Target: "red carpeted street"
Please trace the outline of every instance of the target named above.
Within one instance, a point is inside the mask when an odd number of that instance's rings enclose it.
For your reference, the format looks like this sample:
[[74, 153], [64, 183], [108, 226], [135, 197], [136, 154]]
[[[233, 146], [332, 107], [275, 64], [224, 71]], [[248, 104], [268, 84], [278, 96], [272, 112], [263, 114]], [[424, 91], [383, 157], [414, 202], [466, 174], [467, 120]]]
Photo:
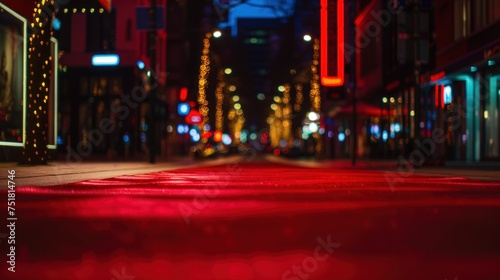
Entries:
[[[103, 179], [94, 179], [61, 185], [16, 187], [15, 254], [15, 273], [9, 271], [9, 228], [0, 231], [2, 259], [0, 279], [95, 279], [116, 280], [169, 279], [275, 279], [292, 280], [315, 279], [434, 279], [439, 280], [500, 279], [500, 180], [481, 181], [458, 176], [437, 176], [416, 174], [401, 168], [390, 171], [325, 165], [307, 167], [263, 160], [243, 159], [213, 166], [199, 166]], [[2, 190], [1, 197], [7, 197], [7, 190]]]

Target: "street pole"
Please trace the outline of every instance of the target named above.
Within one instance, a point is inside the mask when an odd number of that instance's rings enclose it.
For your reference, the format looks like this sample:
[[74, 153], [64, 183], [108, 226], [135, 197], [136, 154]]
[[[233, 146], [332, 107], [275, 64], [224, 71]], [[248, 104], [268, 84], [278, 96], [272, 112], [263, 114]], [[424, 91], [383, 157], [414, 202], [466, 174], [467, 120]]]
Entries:
[[414, 99], [409, 101], [414, 103], [413, 111], [414, 109], [413, 124], [414, 128], [413, 133], [413, 138], [411, 142], [411, 150], [415, 149], [415, 142], [420, 136], [420, 62], [419, 50], [420, 32], [420, 24], [419, 20], [420, 10], [420, 5], [419, 0], [415, 1], [413, 5], [414, 20], [413, 37], [414, 43], [414, 73], [415, 79], [414, 94]]
[[[352, 157], [352, 166], [356, 166], [357, 148], [358, 143], [357, 138], [358, 137], [357, 130], [357, 99], [356, 92], [357, 94], [356, 75], [356, 54], [351, 54], [350, 61], [350, 85], [349, 83], [350, 92], [348, 93], [352, 94], [352, 98], [353, 112], [352, 111], [353, 129], [352, 134], [353, 138]], [[356, 2], [351, 0], [350, 11], [350, 22], [352, 30], [352, 35], [351, 42], [352, 46], [356, 46], [356, 28], [355, 24], [356, 8]]]
[[150, 0], [149, 20], [149, 27], [150, 29], [148, 35], [148, 53], [150, 64], [151, 74], [149, 78], [149, 126], [148, 130], [149, 154], [149, 163], [156, 163], [156, 157], [155, 120], [156, 116], [155, 112], [156, 102], [156, 90], [158, 86], [158, 82], [156, 79], [156, 0]]

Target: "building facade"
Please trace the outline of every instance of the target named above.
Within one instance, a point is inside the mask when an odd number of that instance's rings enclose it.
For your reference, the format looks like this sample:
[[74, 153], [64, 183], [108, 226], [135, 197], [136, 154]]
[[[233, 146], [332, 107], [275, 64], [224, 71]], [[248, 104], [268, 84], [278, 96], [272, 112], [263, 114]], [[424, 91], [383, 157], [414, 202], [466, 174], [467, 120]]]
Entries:
[[[156, 1], [157, 9], [157, 27], [155, 49], [155, 65], [151, 65], [150, 59], [152, 44], [148, 39], [149, 21], [147, 17], [150, 7], [149, 1], [128, 0], [113, 2], [109, 10], [105, 11], [101, 8], [73, 6], [79, 2], [71, 2], [60, 10], [56, 17], [62, 24], [55, 32], [55, 36], [60, 38], [60, 149], [67, 152], [67, 156], [78, 160], [89, 155], [101, 155], [112, 159], [122, 158], [149, 153], [148, 130], [154, 129], [157, 135], [161, 135], [167, 115], [168, 108], [165, 91], [166, 59], [165, 1]], [[155, 125], [151, 126], [150, 103], [150, 91], [153, 86], [156, 90]], [[102, 63], [98, 61], [99, 56], [108, 60], [117, 59], [114, 64]], [[161, 151], [160, 141], [154, 139], [155, 151]]]
[[429, 103], [434, 103], [438, 115], [442, 115], [440, 121], [446, 135], [445, 148], [446, 160], [465, 161], [500, 161], [499, 125], [500, 95], [500, 39], [497, 32], [500, 27], [500, 2], [492, 0], [482, 0], [478, 1], [462, 0], [449, 1], [437, 0], [435, 4], [437, 21], [436, 28], [436, 68], [429, 72], [425, 79], [423, 89], [429, 93]]

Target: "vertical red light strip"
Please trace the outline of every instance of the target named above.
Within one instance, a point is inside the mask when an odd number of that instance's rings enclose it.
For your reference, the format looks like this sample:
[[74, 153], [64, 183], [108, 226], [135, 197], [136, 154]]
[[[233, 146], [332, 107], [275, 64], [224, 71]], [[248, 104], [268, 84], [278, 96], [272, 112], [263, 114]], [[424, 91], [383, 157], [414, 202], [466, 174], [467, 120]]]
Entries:
[[434, 92], [435, 96], [435, 107], [436, 109], [439, 108], [439, 87], [436, 83], [434, 86], [435, 94]]
[[320, 61], [321, 83], [324, 86], [339, 86], [343, 85], [344, 79], [344, 0], [337, 0], [337, 21], [336, 25], [337, 31], [337, 71], [336, 76], [329, 76], [328, 69], [328, 51], [329, 53], [328, 44], [329, 39], [328, 36], [328, 4], [329, 0], [321, 0], [321, 6], [320, 19], [321, 23], [320, 40], [320, 54], [321, 58]]
[[182, 87], [180, 91], [180, 101], [185, 101], [187, 98], [188, 92], [188, 88], [186, 87]]

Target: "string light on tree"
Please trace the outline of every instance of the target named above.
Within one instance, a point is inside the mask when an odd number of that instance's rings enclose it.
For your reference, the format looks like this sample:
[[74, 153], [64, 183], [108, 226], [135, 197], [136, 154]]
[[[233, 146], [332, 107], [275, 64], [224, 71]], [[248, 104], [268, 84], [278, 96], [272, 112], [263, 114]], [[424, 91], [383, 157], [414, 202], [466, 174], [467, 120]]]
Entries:
[[50, 80], [52, 75], [52, 69], [51, 64], [53, 59], [51, 55], [50, 41], [52, 36], [51, 23], [53, 15], [47, 15], [45, 11], [53, 11], [54, 1], [42, 0], [36, 0], [31, 27], [32, 33], [29, 38], [28, 73], [29, 80], [28, 85], [26, 139], [20, 162], [26, 164], [46, 164], [48, 157], [48, 151], [47, 147], [48, 141], [48, 109]]
[[218, 131], [224, 131], [224, 123], [223, 110], [224, 92], [224, 88], [226, 84], [225, 81], [225, 74], [223, 69], [222, 69], [218, 71], [217, 79], [218, 81], [216, 89], [216, 100], [215, 129]]
[[209, 112], [208, 105], [208, 101], [206, 98], [206, 92], [208, 85], [208, 77], [210, 70], [210, 39], [212, 35], [211, 33], [206, 33], [205, 37], [203, 41], [203, 48], [202, 52], [200, 69], [198, 85], [198, 97], [197, 99], [200, 113], [202, 117], [202, 124], [203, 130], [209, 122], [209, 118], [208, 113]]
[[[310, 82], [310, 104], [311, 102], [310, 111], [312, 112], [320, 114], [321, 107], [320, 86], [320, 78], [318, 72], [319, 61], [320, 51], [320, 43], [319, 39], [314, 39], [313, 52], [313, 60], [311, 66], [311, 74], [312, 76]], [[320, 157], [323, 153], [323, 143], [321, 139], [321, 136], [319, 132], [314, 132], [313, 135], [316, 141], [316, 155]]]
[[288, 83], [284, 85], [283, 98], [282, 97], [283, 108], [283, 130], [282, 139], [286, 141], [286, 142], [290, 142], [292, 139], [292, 123], [291, 119], [292, 113], [292, 108], [290, 102], [290, 93], [291, 87]]
[[310, 93], [311, 111], [316, 112], [320, 112], [321, 107], [320, 88], [320, 78], [318, 73], [319, 59], [319, 39], [314, 39], [313, 52], [313, 60], [311, 66], [311, 71], [312, 77], [310, 81]]
[[301, 111], [301, 109], [303, 101], [303, 85], [299, 83], [295, 87], [296, 91], [296, 95], [294, 107], [294, 111], [297, 112]]
[[227, 118], [229, 122], [228, 127], [229, 125], [229, 134], [233, 140], [233, 144], [240, 144], [240, 139], [241, 133], [244, 126], [245, 121], [244, 112], [242, 107], [240, 103], [237, 102], [241, 100], [238, 95], [234, 95], [230, 100], [231, 105], [229, 109]]

